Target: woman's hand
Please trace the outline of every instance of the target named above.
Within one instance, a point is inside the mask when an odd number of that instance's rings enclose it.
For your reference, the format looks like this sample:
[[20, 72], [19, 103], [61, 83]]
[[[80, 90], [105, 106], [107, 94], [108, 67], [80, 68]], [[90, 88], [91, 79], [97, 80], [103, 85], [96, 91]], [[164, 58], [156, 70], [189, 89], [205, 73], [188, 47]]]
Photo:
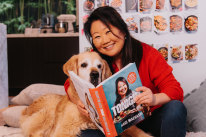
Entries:
[[77, 104], [76, 104], [78, 109], [80, 112], [81, 113], [86, 116], [89, 117], [89, 113], [86, 109], [84, 105], [81, 101], [80, 99], [78, 102], [77, 100]]
[[137, 93], [138, 92], [141, 92], [142, 90], [142, 93], [138, 95], [134, 98], [134, 100], [138, 105], [141, 104], [146, 104], [150, 106], [152, 106], [156, 105], [156, 98], [155, 96], [149, 88], [143, 86], [141, 87], [136, 88]]

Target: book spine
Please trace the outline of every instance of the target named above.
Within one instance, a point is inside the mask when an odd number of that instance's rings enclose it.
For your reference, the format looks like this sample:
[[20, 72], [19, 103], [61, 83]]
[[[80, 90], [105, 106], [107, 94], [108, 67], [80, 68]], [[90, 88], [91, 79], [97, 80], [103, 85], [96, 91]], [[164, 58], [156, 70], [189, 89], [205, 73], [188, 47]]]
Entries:
[[95, 106], [99, 115], [99, 119], [102, 126], [104, 130], [104, 132], [106, 137], [113, 137], [117, 136], [116, 128], [115, 128], [112, 117], [110, 113], [109, 106], [107, 104], [106, 98], [104, 92], [102, 85], [96, 88], [90, 89], [89, 89], [91, 96], [93, 100]]

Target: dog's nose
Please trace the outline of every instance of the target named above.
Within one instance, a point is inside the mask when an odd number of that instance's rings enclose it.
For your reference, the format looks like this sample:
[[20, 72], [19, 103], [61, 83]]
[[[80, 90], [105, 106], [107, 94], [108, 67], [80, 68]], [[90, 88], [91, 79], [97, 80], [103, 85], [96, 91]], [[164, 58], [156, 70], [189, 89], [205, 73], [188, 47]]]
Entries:
[[90, 77], [93, 78], [98, 78], [99, 76], [99, 72], [97, 71], [93, 71], [90, 73]]

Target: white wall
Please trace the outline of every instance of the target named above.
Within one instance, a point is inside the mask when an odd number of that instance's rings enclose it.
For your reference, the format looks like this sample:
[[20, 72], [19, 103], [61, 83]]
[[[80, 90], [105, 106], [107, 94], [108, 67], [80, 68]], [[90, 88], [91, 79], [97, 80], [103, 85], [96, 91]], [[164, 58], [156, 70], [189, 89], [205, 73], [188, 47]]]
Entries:
[[178, 81], [180, 82], [184, 90], [184, 94], [188, 93], [194, 89], [199, 87], [200, 83], [204, 81], [206, 78], [206, 27], [206, 9], [205, 4], [206, 6], [206, 1], [204, 0], [199, 0], [198, 7], [196, 13], [198, 15], [199, 25], [197, 33], [193, 34], [189, 34], [185, 33], [177, 35], [170, 34], [158, 36], [156, 35], [149, 35], [145, 36], [139, 35], [139, 39], [147, 43], [154, 43], [158, 44], [163, 43], [174, 43], [181, 44], [198, 43], [199, 53], [197, 61], [188, 63], [188, 62], [175, 63], [167, 62], [173, 67], [174, 71], [173, 72]]
[[204, 0], [199, 0], [198, 8], [199, 20], [199, 26], [197, 35], [189, 37], [185, 40], [183, 41], [194, 41], [199, 43], [199, 61], [194, 63], [188, 63], [181, 65], [176, 65], [174, 68], [174, 73], [177, 79], [180, 81], [185, 92], [186, 93], [190, 92], [193, 89], [199, 87], [199, 84], [206, 79], [206, 34], [206, 9], [205, 4], [206, 6], [206, 1]]
[[7, 34], [6, 29], [6, 25], [5, 25], [1, 23], [0, 24], [0, 109], [4, 108], [8, 106], [8, 101], [9, 103], [8, 98], [8, 70], [7, 53], [7, 40], [6, 36]]

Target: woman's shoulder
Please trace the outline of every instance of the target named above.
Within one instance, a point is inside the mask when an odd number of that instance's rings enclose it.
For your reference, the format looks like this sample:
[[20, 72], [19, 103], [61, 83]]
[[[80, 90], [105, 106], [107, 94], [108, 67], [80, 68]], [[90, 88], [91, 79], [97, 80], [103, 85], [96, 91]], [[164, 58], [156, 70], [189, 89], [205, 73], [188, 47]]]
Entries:
[[157, 62], [165, 64], [167, 63], [164, 58], [159, 52], [158, 50], [151, 46], [145, 43], [142, 43], [143, 53], [142, 59], [147, 62], [152, 63], [157, 63]]
[[147, 55], [151, 55], [158, 54], [159, 56], [159, 52], [151, 45], [141, 42], [142, 47], [143, 51], [143, 55], [146, 54]]

